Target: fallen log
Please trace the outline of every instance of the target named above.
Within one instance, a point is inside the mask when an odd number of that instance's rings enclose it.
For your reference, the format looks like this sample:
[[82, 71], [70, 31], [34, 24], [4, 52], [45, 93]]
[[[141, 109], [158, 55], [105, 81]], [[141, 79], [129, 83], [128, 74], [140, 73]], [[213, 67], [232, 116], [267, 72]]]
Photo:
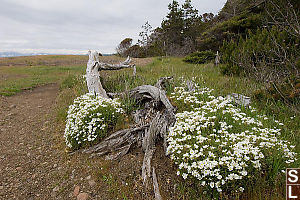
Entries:
[[[175, 109], [170, 102], [165, 93], [164, 86], [172, 77], [161, 77], [154, 86], [150, 85], [145, 85], [139, 86], [131, 90], [120, 93], [106, 93], [101, 84], [98, 73], [99, 70], [115, 70], [123, 68], [131, 67], [129, 58], [118, 65], [113, 65], [99, 62], [98, 54], [89, 52], [89, 60], [87, 65], [87, 84], [89, 91], [97, 93], [103, 97], [107, 98], [111, 97], [128, 95], [144, 108], [132, 113], [135, 123], [131, 128], [117, 131], [98, 144], [87, 149], [82, 150], [81, 152], [91, 154], [91, 157], [96, 156], [106, 156], [105, 158], [109, 160], [116, 160], [128, 153], [132, 147], [141, 148], [144, 152], [144, 157], [142, 167], [142, 178], [145, 185], [148, 186], [152, 180], [156, 200], [161, 200], [155, 169], [151, 170], [151, 161], [155, 151], [158, 140], [162, 140], [166, 155], [167, 143], [167, 138], [168, 128], [172, 126], [175, 122]], [[92, 74], [97, 76], [88, 76]]]

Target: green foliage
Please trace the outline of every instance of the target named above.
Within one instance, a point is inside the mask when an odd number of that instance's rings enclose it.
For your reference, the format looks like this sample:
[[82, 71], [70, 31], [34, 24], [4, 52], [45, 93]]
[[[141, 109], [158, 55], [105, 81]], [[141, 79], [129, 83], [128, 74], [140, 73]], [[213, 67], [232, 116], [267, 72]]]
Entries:
[[286, 79], [283, 83], [279, 84], [274, 83], [270, 86], [265, 89], [263, 89], [259, 90], [254, 93], [254, 97], [259, 100], [267, 99], [271, 99], [277, 101], [279, 100], [288, 102], [294, 104], [299, 104], [300, 102], [300, 79], [295, 78], [293, 79]]
[[[232, 17], [240, 15], [250, 10], [253, 11], [253, 5], [258, 5], [257, 0], [228, 0], [225, 4], [224, 6], [219, 13], [219, 18], [223, 19], [224, 20], [230, 19]], [[254, 6], [257, 7], [259, 6]]]
[[77, 97], [82, 95], [88, 92], [87, 90], [86, 81], [83, 75], [79, 75], [69, 74], [69, 75], [65, 77], [65, 79], [61, 82], [60, 87], [60, 93], [57, 98], [56, 109], [57, 114], [56, 119], [59, 121], [64, 121], [66, 120], [68, 108], [71, 103], [72, 105], [73, 100]]
[[240, 36], [245, 37], [248, 30], [255, 30], [259, 27], [261, 26], [263, 17], [261, 14], [257, 14], [247, 13], [248, 14], [244, 14], [233, 17], [225, 21], [221, 22], [218, 23], [210, 28], [204, 32], [203, 31], [197, 39], [197, 48], [200, 50], [210, 49], [217, 50], [222, 46], [224, 39], [225, 41], [230, 40], [235, 40], [239, 38]]
[[73, 88], [78, 85], [80, 84], [82, 84], [80, 85], [85, 84], [85, 80], [83, 76], [81, 75], [69, 74], [62, 82], [60, 86], [60, 89]]
[[139, 46], [138, 44], [134, 45], [127, 49], [124, 53], [124, 55], [139, 58], [150, 57], [157, 56], [161, 56], [165, 55], [165, 53], [162, 47], [162, 43], [161, 45], [159, 41], [154, 42], [149, 43], [149, 45], [145, 46]]
[[175, 0], [173, 0], [168, 6], [169, 12], [166, 17], [166, 19], [162, 21], [161, 27], [165, 36], [166, 40], [167, 38], [167, 43], [181, 44], [183, 40], [183, 38], [181, 32], [183, 31], [184, 25], [183, 15], [183, 11], [180, 7], [178, 2]]
[[130, 38], [125, 38], [125, 39], [121, 41], [121, 42], [116, 49], [118, 54], [118, 55], [122, 56], [126, 56], [125, 53], [131, 46], [132, 44], [132, 39]]
[[183, 59], [184, 62], [196, 64], [202, 64], [207, 63], [214, 59], [215, 57], [215, 53], [211, 51], [208, 50], [206, 51], [195, 52], [187, 56]]
[[0, 95], [9, 96], [14, 95], [19, 92], [25, 89], [30, 89], [38, 86], [61, 81], [67, 76], [71, 73], [74, 74], [81, 74], [84, 70], [84, 66], [43, 66], [36, 65], [32, 66], [4, 66], [0, 67], [0, 73], [5, 77], [2, 79], [0, 79]]
[[241, 37], [239, 38], [238, 43], [232, 40], [228, 42], [224, 42], [222, 49], [221, 47], [222, 56], [222, 60], [225, 65], [222, 69], [223, 74], [236, 74], [243, 73], [255, 78], [260, 81], [279, 81], [288, 76], [296, 75], [297, 77], [296, 67], [300, 54], [298, 46], [299, 44], [299, 39], [295, 37], [292, 37], [286, 32], [273, 27], [272, 29], [259, 29], [253, 32], [249, 31], [248, 35], [245, 39]]
[[223, 47], [221, 48], [222, 56], [222, 63], [224, 63], [226, 64], [220, 67], [223, 74], [230, 75], [234, 74], [235, 75], [241, 74], [240, 73], [240, 68], [237, 63], [233, 61], [232, 57], [239, 56], [236, 54], [240, 53], [238, 51], [238, 45], [235, 41], [231, 40], [228, 42], [224, 41]]

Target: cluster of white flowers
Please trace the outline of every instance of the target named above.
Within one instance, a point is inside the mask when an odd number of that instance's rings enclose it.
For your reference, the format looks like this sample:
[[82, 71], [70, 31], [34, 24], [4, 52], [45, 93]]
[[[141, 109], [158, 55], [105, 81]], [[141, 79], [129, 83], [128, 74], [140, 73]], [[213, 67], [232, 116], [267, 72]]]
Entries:
[[67, 146], [71, 148], [76, 149], [85, 144], [91, 142], [100, 137], [102, 137], [106, 134], [108, 127], [114, 124], [124, 111], [121, 106], [121, 103], [116, 99], [112, 99], [104, 98], [94, 94], [88, 93], [75, 99], [73, 104], [69, 106], [69, 108], [66, 122], [66, 126], [64, 135]]
[[269, 119], [264, 115], [258, 115], [254, 108], [239, 108], [235, 106], [229, 98], [211, 96], [212, 89], [206, 88], [200, 89], [197, 85], [195, 90], [190, 92], [185, 91], [184, 87], [175, 88], [175, 92], [170, 96], [177, 105], [184, 104], [187, 110], [176, 114], [176, 122], [174, 126], [170, 128], [168, 138], [168, 147], [167, 152], [178, 166], [178, 170], [177, 174], [182, 176], [185, 179], [190, 176], [199, 180], [202, 186], [221, 192], [226, 188], [230, 188], [242, 192], [244, 189], [245, 181], [250, 178], [253, 173], [261, 170], [265, 166], [274, 164], [275, 157], [279, 158], [287, 164], [294, 162], [297, 154], [292, 151], [294, 147], [287, 141], [279, 139], [280, 132], [280, 128], [283, 124], [278, 121], [274, 121], [275, 127], [269, 127], [270, 123], [266, 123]]

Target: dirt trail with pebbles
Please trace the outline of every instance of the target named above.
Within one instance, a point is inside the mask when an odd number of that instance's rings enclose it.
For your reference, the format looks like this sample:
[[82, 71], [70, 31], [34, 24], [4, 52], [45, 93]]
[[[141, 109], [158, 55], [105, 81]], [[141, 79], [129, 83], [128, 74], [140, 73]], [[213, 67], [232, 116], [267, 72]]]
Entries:
[[50, 124], [49, 117], [49, 113], [54, 105], [56, 97], [58, 93], [58, 87], [55, 83], [50, 85], [44, 86], [9, 97], [0, 97], [0, 155], [0, 199], [44, 199], [51, 193], [53, 185], [49, 176], [50, 172], [58, 168], [54, 161], [58, 159], [56, 150], [51, 146], [51, 139], [48, 132]]
[[[95, 177], [90, 175], [93, 170], [88, 166], [89, 158], [86, 156], [72, 156], [64, 152], [63, 129], [60, 125], [56, 123], [53, 113], [55, 106], [55, 101], [59, 92], [58, 84], [50, 84], [48, 85], [39, 87], [32, 90], [25, 91], [14, 96], [8, 97], [0, 97], [0, 173], [0, 200], [17, 199], [23, 200], [44, 199], [75, 199], [79, 200], [96, 199], [111, 199], [105, 194], [98, 195], [103, 192], [95, 181]], [[98, 163], [96, 166], [101, 167]]]

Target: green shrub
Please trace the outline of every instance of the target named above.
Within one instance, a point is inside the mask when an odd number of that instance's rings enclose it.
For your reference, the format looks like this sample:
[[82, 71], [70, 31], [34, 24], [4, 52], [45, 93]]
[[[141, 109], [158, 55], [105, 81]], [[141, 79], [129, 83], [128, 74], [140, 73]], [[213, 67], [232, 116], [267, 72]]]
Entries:
[[274, 83], [270, 86], [265, 89], [262, 89], [255, 92], [254, 96], [257, 100], [268, 99], [278, 100], [285, 101], [292, 103], [299, 104], [300, 102], [300, 79], [288, 79], [290, 80], [284, 82], [280, 84], [276, 84]]
[[197, 38], [197, 49], [200, 50], [211, 49], [216, 51], [220, 49], [224, 40], [228, 40], [232, 39], [237, 40], [240, 36], [244, 37], [247, 35], [247, 31], [250, 30], [255, 30], [262, 25], [263, 14], [249, 13], [245, 14], [242, 14], [231, 18], [225, 21], [222, 21], [209, 28], [198, 37]]
[[182, 60], [185, 62], [195, 64], [203, 64], [209, 62], [215, 58], [215, 53], [211, 51], [208, 50], [206, 51], [195, 52], [187, 56]]
[[298, 61], [300, 56], [299, 45], [299, 39], [290, 35], [286, 32], [274, 27], [271, 29], [259, 29], [254, 32], [249, 31], [248, 35], [245, 39], [241, 37], [237, 42], [232, 40], [224, 43], [221, 49], [222, 57], [222, 61], [225, 65], [221, 69], [224, 74], [238, 74], [242, 73], [263, 82], [280, 82], [288, 76], [299, 76], [299, 72], [296, 70]]
[[83, 146], [87, 146], [91, 144], [96, 142], [102, 138], [105, 137], [109, 129], [113, 127], [121, 117], [123, 112], [124, 112], [118, 99], [109, 99], [93, 94], [88, 93], [75, 99], [72, 105], [70, 105], [66, 122], [65, 134], [64, 135], [67, 146], [72, 149], [77, 149]]

